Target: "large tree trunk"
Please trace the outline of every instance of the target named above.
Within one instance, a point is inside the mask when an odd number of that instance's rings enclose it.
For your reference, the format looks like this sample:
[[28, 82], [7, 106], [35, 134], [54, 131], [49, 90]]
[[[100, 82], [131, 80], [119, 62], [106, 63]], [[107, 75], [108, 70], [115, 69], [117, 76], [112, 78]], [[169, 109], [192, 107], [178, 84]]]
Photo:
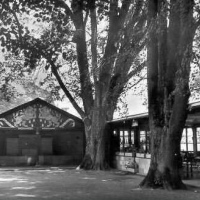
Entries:
[[[158, 126], [158, 121], [159, 119], [154, 116], [150, 115], [149, 121], [150, 125], [151, 135], [151, 161], [149, 170], [147, 175], [143, 181], [140, 185], [143, 187], [162, 187], [166, 189], [184, 189], [185, 185], [182, 183], [181, 174], [181, 163], [180, 148], [180, 144], [182, 132], [187, 114], [187, 110], [186, 109], [189, 95], [182, 95], [178, 94], [175, 98], [175, 102], [172, 109], [172, 114], [169, 120], [169, 124], [165, 124], [164, 126]], [[168, 113], [167, 107], [164, 113]]]
[[[129, 0], [123, 1], [116, 0], [108, 3], [102, 2], [102, 6], [109, 4], [108, 21], [109, 25], [107, 39], [104, 52], [102, 56], [97, 55], [100, 43], [97, 41], [99, 37], [97, 29], [98, 21], [100, 16], [97, 17], [99, 3], [95, 0], [91, 0], [88, 4], [84, 4], [83, 1], [72, 0], [72, 16], [76, 31], [73, 41], [77, 43], [77, 58], [80, 75], [81, 93], [81, 97], [83, 100], [84, 114], [80, 113], [85, 125], [86, 145], [85, 155], [80, 166], [81, 168], [90, 169], [106, 169], [109, 165], [109, 132], [107, 132], [107, 125], [106, 121], [112, 119], [114, 110], [116, 107], [117, 101], [125, 86], [128, 80], [132, 76], [133, 72], [129, 73], [133, 62], [143, 46], [143, 42], [138, 42], [139, 41], [143, 41], [142, 33], [138, 38], [138, 33], [133, 35], [129, 33], [133, 26], [135, 30], [144, 26], [143, 8], [141, 1], [133, 4], [139, 9], [133, 10], [129, 8], [133, 1]], [[86, 41], [86, 24], [88, 15], [90, 16], [91, 34], [91, 66], [88, 66], [90, 62], [87, 55], [87, 50], [88, 44]], [[133, 14], [134, 19], [128, 19], [129, 13]], [[130, 51], [130, 46], [134, 46], [134, 51]], [[122, 60], [124, 60], [123, 69], [121, 67]], [[120, 58], [122, 53], [124, 55], [122, 59]], [[138, 16], [139, 21], [136, 20]], [[137, 37], [137, 42], [135, 41]]]
[[86, 140], [86, 144], [85, 155], [81, 164], [80, 167], [86, 169], [104, 170], [109, 168], [109, 141], [108, 143], [109, 138], [109, 134], [107, 131], [107, 126], [106, 121], [107, 117], [106, 116], [107, 111], [105, 107], [95, 107], [93, 113], [90, 121], [89, 119], [85, 124]]
[[[181, 179], [180, 168], [181, 157], [180, 156], [180, 143], [185, 122], [187, 115], [187, 107], [190, 94], [189, 89], [189, 82], [190, 66], [192, 47], [192, 43], [194, 35], [193, 20], [192, 14], [193, 12], [193, 0], [175, 0], [170, 2], [170, 16], [167, 15], [167, 2], [163, 0], [159, 1], [153, 0], [149, 0], [148, 5], [148, 24], [150, 28], [149, 35], [149, 39], [147, 49], [148, 81], [149, 120], [151, 135], [151, 161], [149, 170], [147, 175], [140, 185], [142, 187], [163, 187], [167, 189], [181, 189], [186, 188]], [[167, 17], [170, 23], [167, 26]]]
[[110, 104], [110, 98], [106, 98], [106, 94], [107, 96], [109, 88], [104, 86], [105, 87], [102, 87], [103, 83], [100, 83], [97, 88], [94, 103], [94, 105], [91, 111], [91, 115], [89, 116], [88, 116], [87, 120], [84, 120], [86, 137], [86, 146], [85, 155], [81, 164], [80, 167], [86, 169], [104, 170], [109, 168], [110, 160], [110, 153], [109, 155], [110, 149], [110, 140], [109, 142], [110, 137], [110, 133], [108, 130], [108, 126], [107, 121], [112, 119], [115, 108], [117, 102]]

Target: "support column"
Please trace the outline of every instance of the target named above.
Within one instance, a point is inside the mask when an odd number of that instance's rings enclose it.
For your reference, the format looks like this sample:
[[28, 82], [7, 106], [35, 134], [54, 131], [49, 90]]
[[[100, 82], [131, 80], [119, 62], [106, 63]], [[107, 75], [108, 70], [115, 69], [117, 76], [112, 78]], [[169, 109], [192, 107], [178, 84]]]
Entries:
[[194, 152], [194, 156], [197, 156], [197, 128], [196, 127], [192, 127], [193, 133], [193, 146]]

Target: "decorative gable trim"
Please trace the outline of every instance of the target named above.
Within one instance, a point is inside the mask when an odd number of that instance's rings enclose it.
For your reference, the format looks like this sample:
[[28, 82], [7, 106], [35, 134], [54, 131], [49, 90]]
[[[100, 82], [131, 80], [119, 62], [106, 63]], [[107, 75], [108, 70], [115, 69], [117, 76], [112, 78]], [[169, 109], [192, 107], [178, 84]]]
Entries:
[[0, 118], [0, 127], [8, 127], [15, 128], [11, 123], [4, 118]]
[[67, 119], [64, 123], [60, 125], [61, 128], [66, 127], [64, 126], [69, 125], [71, 127], [75, 127], [75, 121], [73, 119], [69, 118], [70, 119]]
[[34, 100], [16, 107], [1, 114], [0, 115], [0, 128], [7, 128], [28, 129], [38, 129], [42, 130], [43, 129], [53, 129], [62, 128], [60, 129], [69, 128], [78, 128], [83, 127], [83, 123], [81, 119], [66, 112], [50, 104], [45, 101], [38, 98]]

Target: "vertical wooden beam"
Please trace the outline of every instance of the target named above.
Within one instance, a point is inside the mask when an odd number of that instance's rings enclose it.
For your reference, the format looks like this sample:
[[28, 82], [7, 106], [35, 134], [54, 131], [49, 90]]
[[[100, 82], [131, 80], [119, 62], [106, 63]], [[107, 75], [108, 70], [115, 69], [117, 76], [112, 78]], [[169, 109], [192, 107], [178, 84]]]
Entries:
[[186, 130], [186, 152], [188, 152], [188, 128], [184, 129]]
[[36, 128], [35, 126], [36, 130], [36, 134], [40, 131], [40, 127], [39, 124], [40, 126], [39, 119], [39, 103], [37, 103], [36, 106], [36, 120], [35, 118], [36, 122]]
[[197, 156], [197, 128], [196, 127], [192, 127], [193, 133], [193, 144], [194, 156]]

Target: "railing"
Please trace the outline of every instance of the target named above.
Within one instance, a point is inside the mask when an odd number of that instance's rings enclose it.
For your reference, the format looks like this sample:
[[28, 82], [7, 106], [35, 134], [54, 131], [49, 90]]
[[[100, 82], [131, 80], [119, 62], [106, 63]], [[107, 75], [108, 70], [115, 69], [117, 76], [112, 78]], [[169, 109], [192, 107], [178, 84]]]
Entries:
[[199, 173], [200, 171], [200, 158], [199, 156], [195, 156], [193, 152], [184, 152], [182, 153], [183, 157], [182, 159], [183, 159], [182, 165], [183, 163], [183, 167], [186, 167], [186, 178], [190, 178], [189, 177], [193, 178], [194, 174], [194, 172], [195, 172]]

